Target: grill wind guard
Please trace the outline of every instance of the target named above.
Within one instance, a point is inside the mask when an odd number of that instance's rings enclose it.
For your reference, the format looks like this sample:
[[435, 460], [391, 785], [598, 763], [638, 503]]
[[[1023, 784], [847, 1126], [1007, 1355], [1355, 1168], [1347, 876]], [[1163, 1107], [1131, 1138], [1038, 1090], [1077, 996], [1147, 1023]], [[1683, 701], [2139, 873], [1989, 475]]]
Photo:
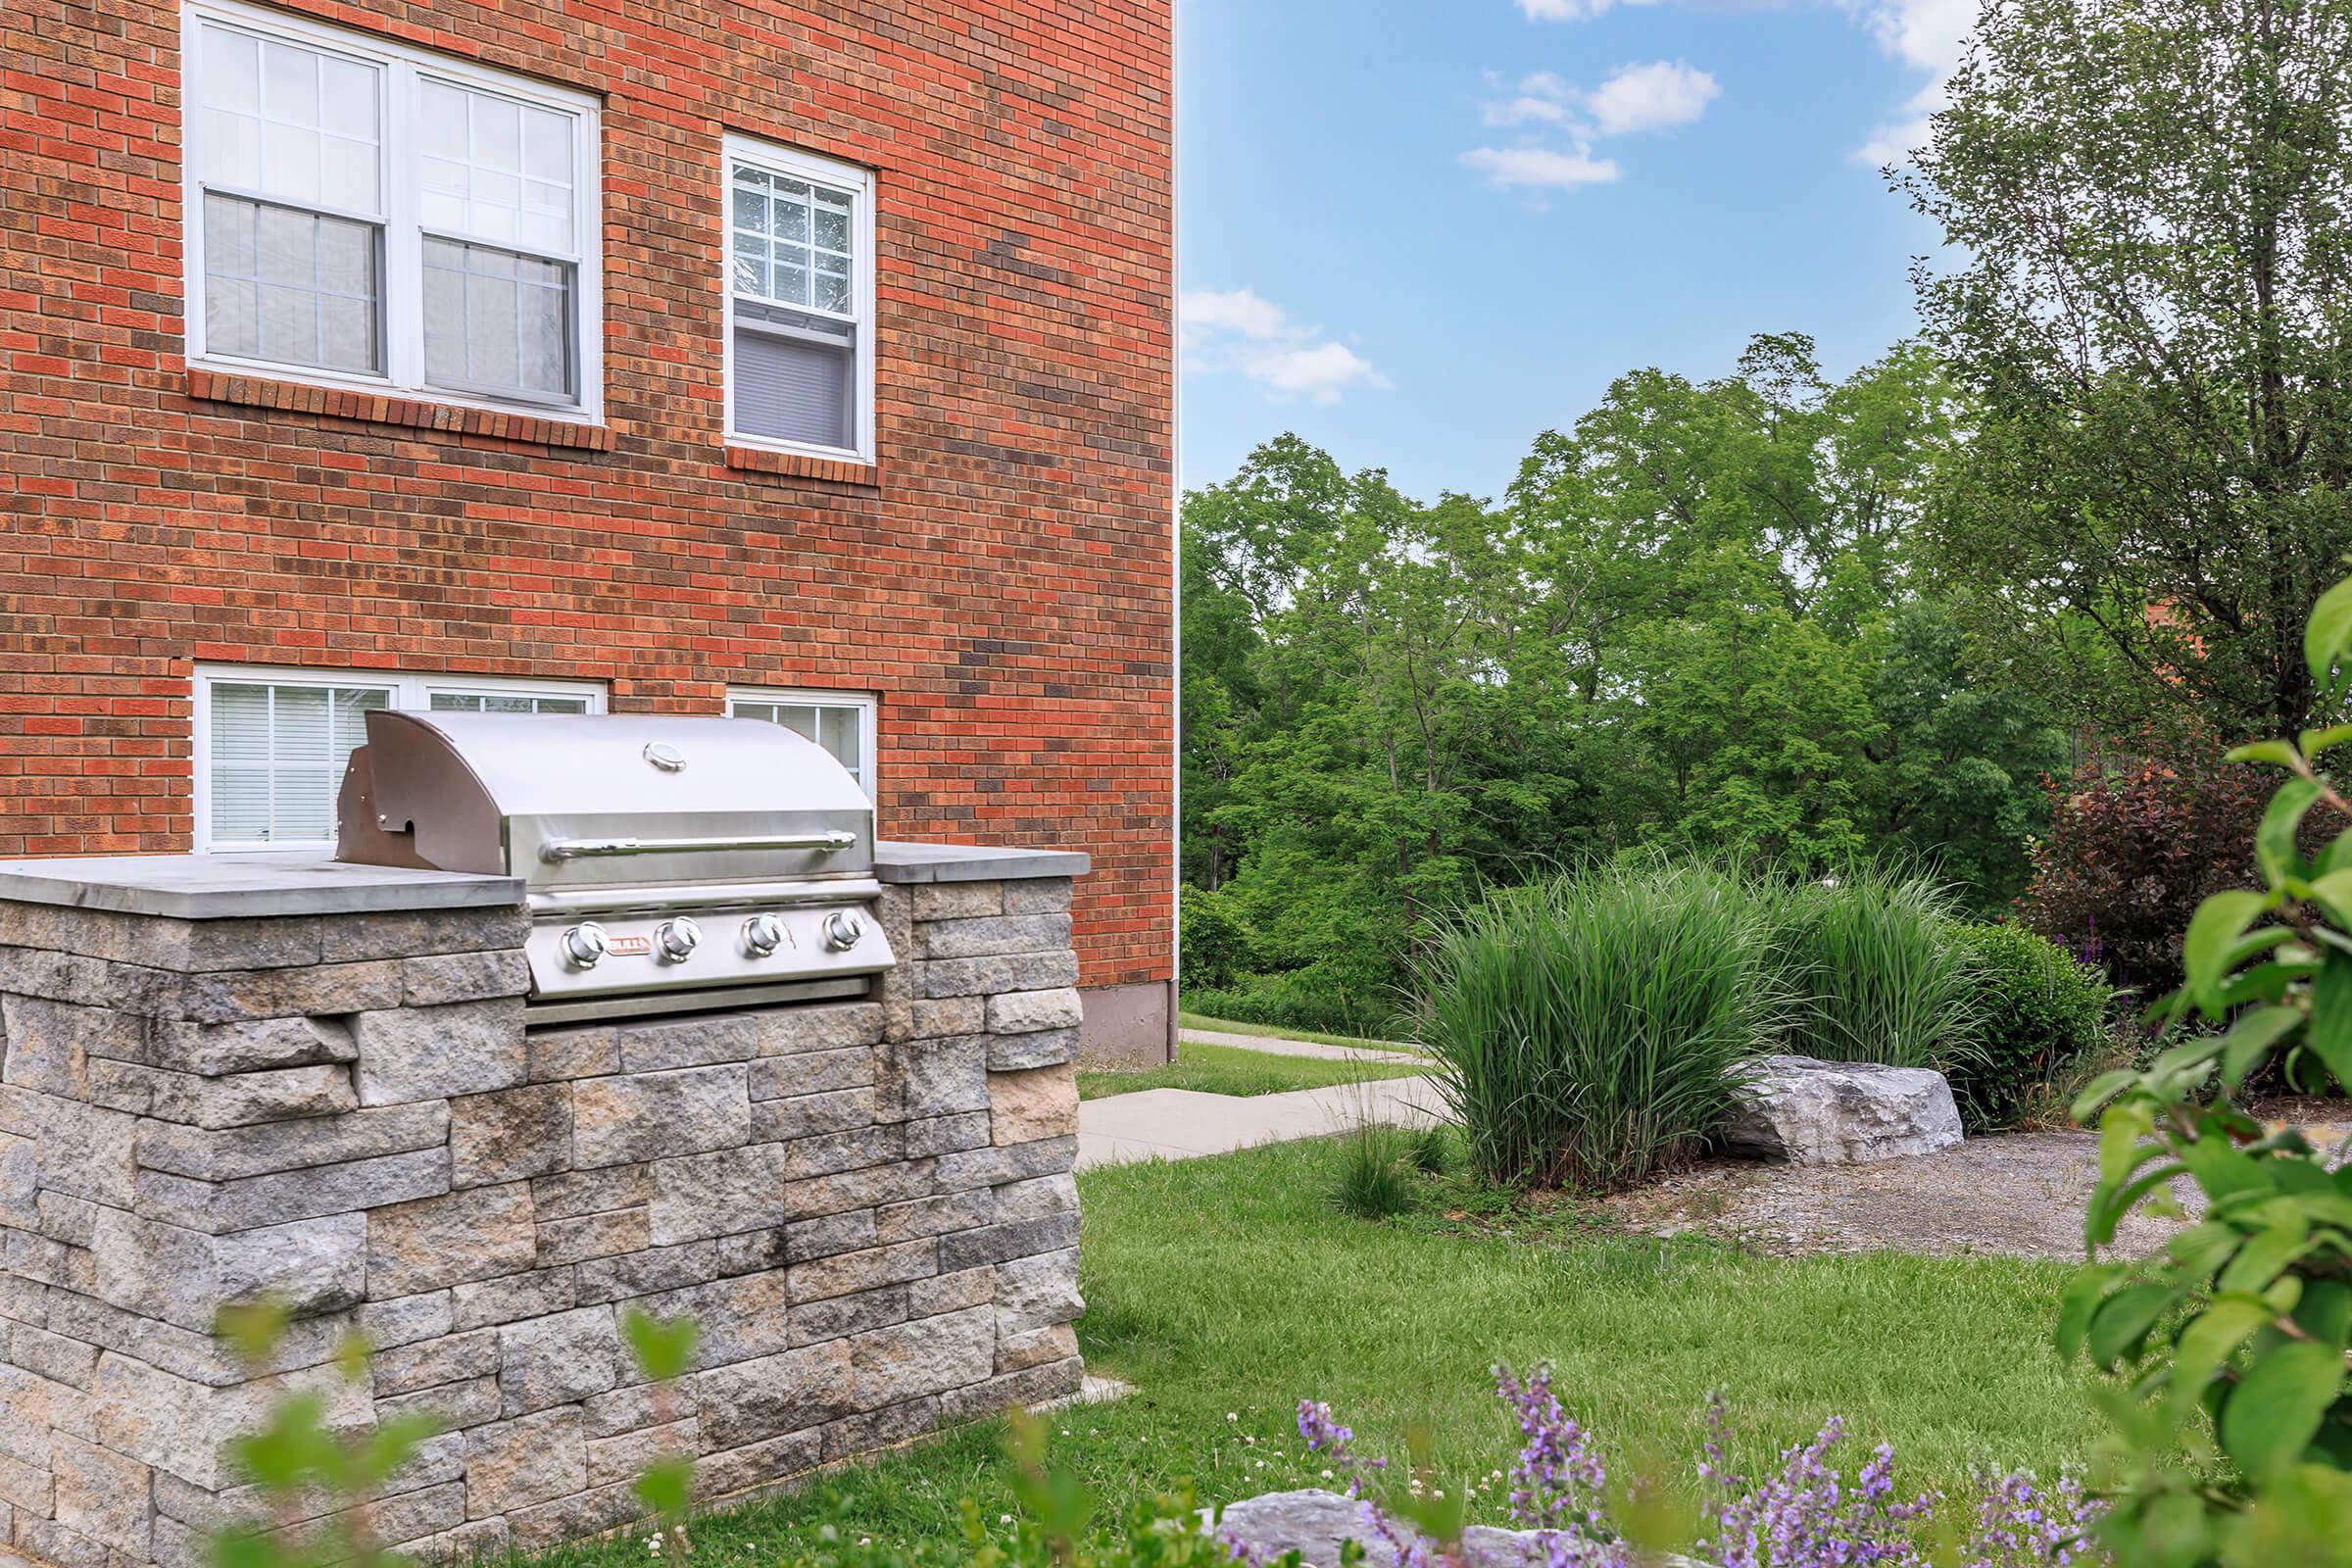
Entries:
[[531, 1016], [538, 1022], [862, 995], [896, 961], [873, 911], [873, 809], [855, 780], [822, 749], [779, 726], [750, 718], [368, 712], [367, 745], [355, 752], [339, 803], [339, 859], [508, 874], [524, 879], [533, 923], [525, 948], [532, 974]]

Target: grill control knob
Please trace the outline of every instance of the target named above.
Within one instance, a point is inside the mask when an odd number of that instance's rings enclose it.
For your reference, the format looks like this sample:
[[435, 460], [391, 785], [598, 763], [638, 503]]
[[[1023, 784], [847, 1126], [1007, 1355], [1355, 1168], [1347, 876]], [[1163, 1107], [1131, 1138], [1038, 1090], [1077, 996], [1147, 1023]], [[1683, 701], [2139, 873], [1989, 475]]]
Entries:
[[773, 954], [783, 942], [785, 934], [783, 923], [773, 913], [756, 913], [745, 920], [742, 930], [742, 942], [747, 953], [754, 957], [764, 957]]
[[607, 956], [610, 946], [608, 935], [602, 926], [592, 922], [586, 922], [569, 928], [563, 933], [560, 944], [563, 955], [573, 966], [583, 969], [592, 968]]
[[654, 941], [660, 956], [669, 961], [682, 961], [689, 957], [701, 942], [702, 935], [696, 922], [689, 917], [681, 915], [662, 922], [655, 930]]
[[845, 951], [856, 946], [865, 933], [863, 918], [855, 910], [837, 910], [825, 916], [821, 928], [828, 948], [833, 951]]

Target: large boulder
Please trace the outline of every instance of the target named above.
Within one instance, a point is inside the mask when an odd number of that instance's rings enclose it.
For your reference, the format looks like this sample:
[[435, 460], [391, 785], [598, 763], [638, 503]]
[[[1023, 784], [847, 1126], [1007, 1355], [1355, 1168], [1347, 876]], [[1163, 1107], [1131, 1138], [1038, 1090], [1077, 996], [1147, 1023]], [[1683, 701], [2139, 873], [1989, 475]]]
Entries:
[[1963, 1134], [1957, 1106], [1944, 1074], [1928, 1069], [1826, 1061], [1795, 1054], [1761, 1057], [1744, 1099], [1729, 1113], [1719, 1136], [1725, 1151], [1736, 1156], [1795, 1163], [1859, 1163], [1926, 1154], [1960, 1144]]
[[[1307, 1568], [1339, 1568], [1343, 1543], [1353, 1539], [1365, 1547], [1364, 1568], [1396, 1568], [1397, 1552], [1373, 1531], [1364, 1501], [1327, 1491], [1306, 1490], [1265, 1494], [1227, 1505], [1217, 1527], [1226, 1538], [1246, 1547], [1255, 1562], [1271, 1563], [1295, 1547]], [[1463, 1531], [1462, 1555], [1465, 1568], [1546, 1568], [1551, 1556], [1541, 1533], [1473, 1525]], [[1691, 1559], [1670, 1555], [1663, 1560], [1676, 1568], [1705, 1568]], [[1411, 1533], [1411, 1527], [1399, 1519], [1396, 1528]]]

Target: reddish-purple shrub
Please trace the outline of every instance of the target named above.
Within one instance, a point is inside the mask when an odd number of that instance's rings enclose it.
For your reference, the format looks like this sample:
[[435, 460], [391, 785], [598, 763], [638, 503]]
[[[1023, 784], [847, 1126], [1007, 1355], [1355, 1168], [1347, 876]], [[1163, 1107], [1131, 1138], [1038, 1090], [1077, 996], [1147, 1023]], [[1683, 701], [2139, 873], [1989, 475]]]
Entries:
[[2113, 757], [2085, 759], [2063, 785], [2052, 781], [2049, 832], [2032, 848], [2032, 881], [2017, 903], [2022, 923], [2087, 961], [2102, 963], [2117, 986], [2134, 988], [2143, 999], [2168, 992], [2180, 982], [2180, 937], [2200, 902], [2214, 892], [2255, 884], [2255, 870], [2249, 845], [2267, 800], [2266, 781], [2254, 768], [2173, 762], [2149, 754], [2118, 762]]

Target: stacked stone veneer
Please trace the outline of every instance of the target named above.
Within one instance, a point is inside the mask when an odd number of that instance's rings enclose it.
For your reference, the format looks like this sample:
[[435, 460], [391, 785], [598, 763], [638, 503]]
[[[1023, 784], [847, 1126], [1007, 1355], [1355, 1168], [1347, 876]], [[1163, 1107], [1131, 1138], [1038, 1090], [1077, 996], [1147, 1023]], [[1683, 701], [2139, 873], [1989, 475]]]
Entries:
[[[704, 1498], [755, 1489], [853, 1453], [1078, 1387], [1074, 1057], [1079, 1017], [1065, 878], [890, 888], [881, 917], [902, 961], [869, 1002], [525, 1031], [523, 915], [515, 908], [190, 921], [0, 902], [0, 1519], [19, 1552], [70, 1568], [199, 1562], [207, 1527], [254, 1507], [223, 1448], [292, 1387], [333, 1388], [333, 1418], [353, 1424], [427, 1408], [448, 1423], [370, 1513], [378, 1535], [415, 1552], [538, 1547], [633, 1518], [632, 1477], [660, 1453], [693, 1452]], [[617, 1332], [629, 1306], [701, 1324], [696, 1367], [668, 1398], [645, 1385]], [[208, 1335], [220, 1303], [267, 1291], [299, 1310], [270, 1375], [256, 1376]], [[377, 1348], [367, 1381], [339, 1385], [328, 1359], [355, 1327]]]

